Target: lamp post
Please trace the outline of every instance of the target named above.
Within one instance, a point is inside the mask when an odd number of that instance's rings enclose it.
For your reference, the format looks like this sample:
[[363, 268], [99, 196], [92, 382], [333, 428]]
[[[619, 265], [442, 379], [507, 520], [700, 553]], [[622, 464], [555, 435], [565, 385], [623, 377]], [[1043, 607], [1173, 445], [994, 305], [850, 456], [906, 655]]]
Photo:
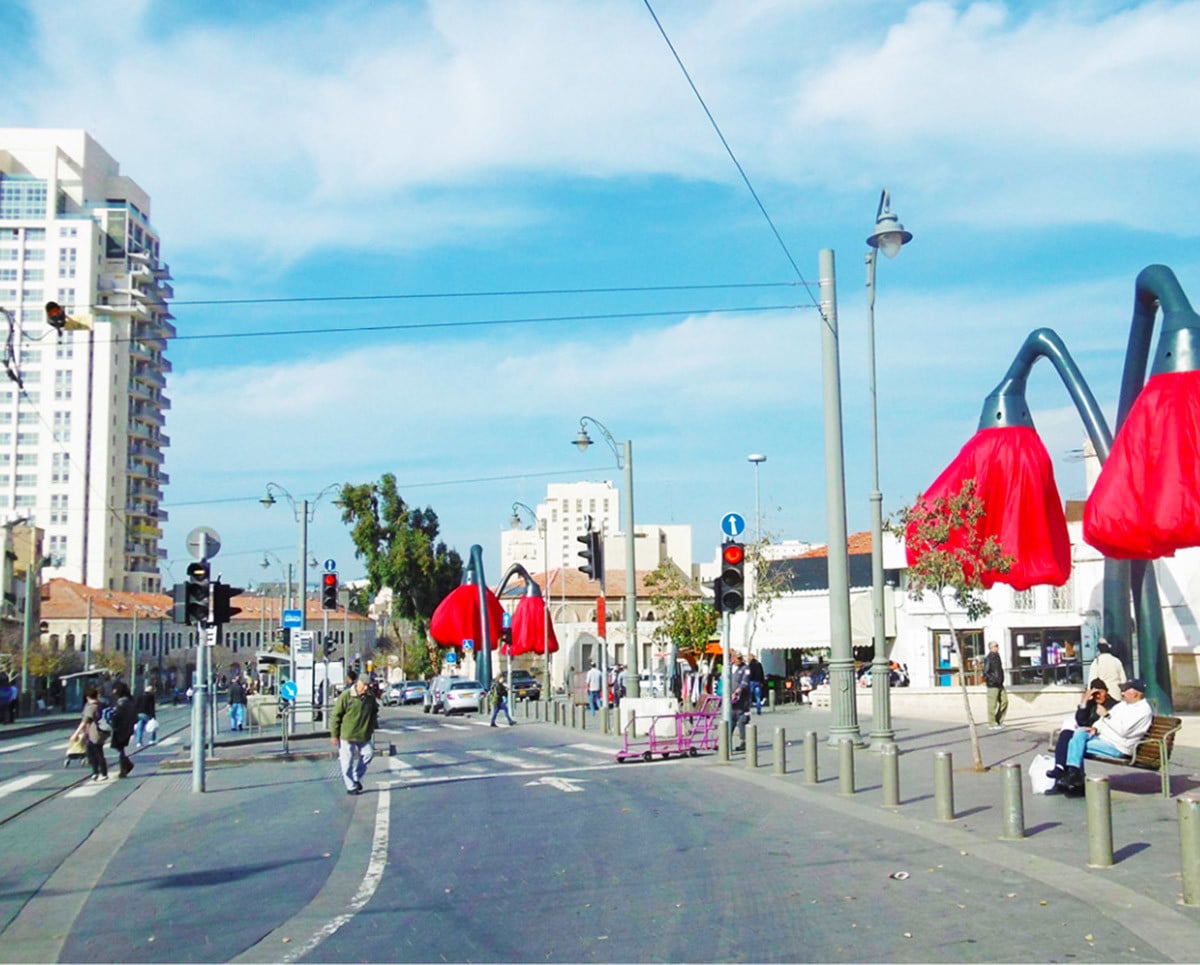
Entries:
[[827, 548], [831, 654], [829, 676], [833, 718], [829, 730], [828, 742], [835, 747], [845, 737], [857, 744], [862, 743], [858, 725], [851, 640], [846, 505], [834, 251], [823, 248], [819, 253], [819, 280], [820, 300], [828, 542]]
[[332, 483], [320, 491], [312, 500], [304, 499], [298, 504], [289, 491], [273, 482], [268, 482], [264, 497], [259, 501], [268, 509], [276, 503], [275, 493], [284, 496], [292, 508], [295, 516], [300, 525], [300, 539], [297, 577], [298, 581], [300, 618], [300, 630], [306, 630], [307, 590], [308, 528], [320, 500], [334, 490], [339, 488], [341, 484]]
[[872, 728], [870, 736], [873, 747], [879, 749], [894, 739], [890, 706], [890, 664], [886, 652], [885, 594], [882, 543], [883, 536], [882, 495], [880, 488], [874, 311], [877, 252], [882, 251], [888, 258], [894, 258], [902, 246], [912, 240], [913, 235], [907, 231], [890, 210], [890, 194], [885, 188], [881, 194], [874, 232], [866, 239], [869, 249], [866, 255], [866, 273], [871, 422], [873, 487], [871, 492], [872, 590], [874, 625], [874, 654], [871, 673], [872, 691]]
[[628, 440], [618, 446], [608, 429], [596, 419], [585, 415], [580, 420], [579, 429], [574, 443], [580, 451], [585, 451], [593, 442], [586, 429], [586, 424], [590, 422], [600, 431], [610, 446], [617, 460], [618, 468], [623, 468], [625, 493], [623, 525], [626, 531], [625, 558], [625, 607], [628, 647], [627, 657], [628, 671], [626, 676], [628, 697], [640, 698], [639, 668], [640, 664], [637, 636], [635, 547], [633, 488], [632, 443]]
[[548, 562], [548, 528], [547, 521], [539, 516], [532, 508], [520, 501], [514, 501], [512, 505], [511, 526], [516, 529], [520, 524], [519, 510], [523, 509], [533, 517], [536, 522], [538, 532], [543, 542], [543, 568], [546, 584], [544, 591], [546, 605], [544, 613], [544, 635], [543, 640], [545, 664], [544, 669], [544, 689], [545, 699], [549, 701], [551, 683], [549, 642], [550, 636], [550, 612], [549, 608], [550, 592], [550, 580]]
[[747, 456], [747, 460], [754, 465], [755, 485], [755, 509], [756, 531], [756, 541], [760, 546], [762, 541], [761, 524], [759, 472], [760, 464], [766, 461], [767, 457], [763, 454], [754, 453]]
[[292, 594], [292, 570], [293, 564], [289, 563], [285, 565], [275, 554], [269, 551], [264, 551], [264, 557], [259, 566], [264, 569], [269, 569], [272, 559], [279, 566], [281, 575], [286, 574], [285, 583], [283, 584], [286, 588], [286, 607], [291, 608], [293, 603]]

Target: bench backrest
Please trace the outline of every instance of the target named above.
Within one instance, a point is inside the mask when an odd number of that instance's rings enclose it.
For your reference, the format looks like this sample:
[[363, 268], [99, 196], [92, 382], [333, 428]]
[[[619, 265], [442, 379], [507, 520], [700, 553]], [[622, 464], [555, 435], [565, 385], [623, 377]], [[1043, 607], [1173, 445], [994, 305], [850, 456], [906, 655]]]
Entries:
[[1155, 715], [1152, 720], [1151, 726], [1137, 750], [1133, 763], [1138, 766], [1157, 769], [1164, 763], [1160, 760], [1160, 740], [1165, 737], [1168, 760], [1173, 749], [1175, 734], [1182, 723], [1182, 719], [1177, 717]]

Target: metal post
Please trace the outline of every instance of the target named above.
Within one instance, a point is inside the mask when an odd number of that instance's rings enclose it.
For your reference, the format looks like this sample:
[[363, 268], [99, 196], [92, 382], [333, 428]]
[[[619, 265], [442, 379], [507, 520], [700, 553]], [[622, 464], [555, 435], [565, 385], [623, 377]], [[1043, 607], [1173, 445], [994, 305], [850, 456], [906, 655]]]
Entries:
[[718, 760], [722, 763], [728, 763], [730, 760], [730, 729], [728, 720], [722, 720], [718, 729]]
[[201, 624], [195, 624], [195, 631], [197, 636], [196, 665], [196, 682], [193, 692], [191, 711], [192, 719], [191, 733], [192, 763], [192, 793], [201, 793], [205, 791], [206, 774], [205, 772], [207, 715], [204, 667], [204, 632]]
[[843, 794], [855, 794], [854, 754], [854, 741], [848, 737], [843, 737], [838, 741], [839, 753], [839, 792]]
[[1183, 891], [1183, 904], [1193, 906], [1200, 904], [1200, 798], [1186, 795], [1179, 798], [1177, 804], [1177, 813], [1181, 843], [1181, 860]]
[[828, 534], [827, 552], [831, 642], [829, 677], [833, 718], [829, 730], [829, 743], [836, 744], [846, 737], [857, 743], [863, 742], [858, 728], [850, 620], [849, 575], [838, 331], [834, 251], [823, 248], [819, 254], [819, 272], [824, 402], [826, 487]]
[[1085, 788], [1089, 850], [1089, 867], [1098, 868], [1110, 867], [1113, 863], [1113, 842], [1110, 785], [1107, 776], [1091, 776], [1086, 779]]
[[[33, 531], [31, 528], [29, 540], [31, 557], [26, 569], [26, 586], [23, 616], [24, 620], [22, 640], [22, 660], [20, 680], [20, 700], [29, 713], [33, 712], [35, 705], [29, 693], [29, 678], [28, 673], [29, 655], [34, 629], [34, 602], [36, 598], [38, 580], [35, 571], [33, 555]], [[39, 572], [41, 561], [39, 557], [36, 561]], [[91, 602], [89, 597], [89, 612]]]
[[299, 572], [298, 576], [299, 604], [301, 615], [300, 630], [307, 630], [307, 553], [309, 510], [309, 502], [306, 498], [301, 501], [300, 523]]
[[777, 776], [782, 776], [786, 775], [787, 768], [786, 761], [786, 737], [785, 728], [776, 728], [774, 733], [773, 752], [773, 773]]
[[138, 608], [135, 604], [133, 608], [133, 626], [131, 650], [129, 684], [133, 699], [136, 699], [137, 694], [136, 685], [137, 663], [138, 635]]
[[776, 707], [776, 691], [775, 687], [770, 687], [768, 690], [768, 707], [770, 712], [774, 711]]
[[627, 677], [627, 694], [634, 699], [640, 697], [640, 657], [637, 636], [637, 621], [636, 604], [637, 600], [633, 478], [632, 440], [627, 440], [623, 443], [624, 455], [624, 469], [626, 496], [624, 507], [624, 526], [626, 530], [625, 563], [625, 597], [627, 641], [626, 663], [628, 668]]
[[881, 745], [879, 749], [881, 753], [882, 771], [882, 787], [883, 807], [898, 807], [900, 803], [899, 778], [899, 749], [895, 743], [890, 741]]
[[952, 753], [947, 751], [937, 751], [935, 755], [935, 790], [936, 816], [938, 821], [951, 821], [955, 820]]
[[808, 731], [805, 736], [804, 752], [805, 756], [805, 782], [809, 784], [817, 784], [819, 780], [818, 766], [817, 740], [818, 736], [816, 731]]
[[1022, 840], [1025, 836], [1021, 764], [1014, 762], [1004, 764], [1003, 775], [1004, 822], [1004, 832], [1002, 837], [1007, 840]]
[[746, 764], [749, 769], [756, 769], [758, 766], [757, 741], [757, 725], [753, 723], [746, 724]]

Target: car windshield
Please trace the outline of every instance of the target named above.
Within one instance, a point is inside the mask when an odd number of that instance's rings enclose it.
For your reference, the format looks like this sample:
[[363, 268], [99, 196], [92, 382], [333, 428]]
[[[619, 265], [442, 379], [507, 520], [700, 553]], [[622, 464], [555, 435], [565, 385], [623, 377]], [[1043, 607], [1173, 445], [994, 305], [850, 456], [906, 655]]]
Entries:
[[454, 683], [451, 687], [452, 690], [469, 690], [482, 689], [479, 683], [472, 681], [466, 682]]
[[426, 689], [427, 686], [425, 682], [410, 682], [406, 685], [408, 689]]

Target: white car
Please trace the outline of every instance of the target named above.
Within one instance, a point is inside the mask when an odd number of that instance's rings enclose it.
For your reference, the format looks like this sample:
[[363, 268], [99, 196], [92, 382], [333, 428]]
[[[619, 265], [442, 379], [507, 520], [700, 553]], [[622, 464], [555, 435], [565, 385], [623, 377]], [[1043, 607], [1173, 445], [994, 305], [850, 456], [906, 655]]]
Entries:
[[487, 691], [477, 680], [453, 680], [442, 696], [442, 705], [447, 716], [460, 712], [471, 711], [479, 712], [482, 708], [482, 703]]
[[666, 695], [666, 687], [664, 674], [656, 672], [641, 672], [639, 675], [639, 688], [642, 696], [649, 696], [660, 697]]

